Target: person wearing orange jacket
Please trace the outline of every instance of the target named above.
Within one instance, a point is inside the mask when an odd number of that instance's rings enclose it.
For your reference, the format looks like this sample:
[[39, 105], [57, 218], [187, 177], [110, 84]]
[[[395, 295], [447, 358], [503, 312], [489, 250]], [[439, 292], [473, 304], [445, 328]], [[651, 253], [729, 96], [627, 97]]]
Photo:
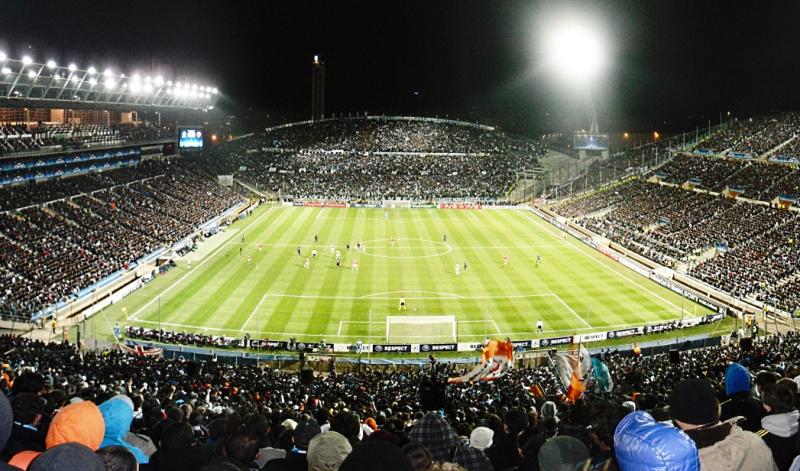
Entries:
[[[65, 443], [76, 442], [85, 445], [94, 451], [98, 450], [105, 434], [105, 423], [98, 407], [90, 401], [84, 401], [72, 404], [61, 409], [55, 416], [52, 421], [45, 440], [46, 450]], [[13, 456], [9, 462], [10, 465], [15, 466], [23, 470], [27, 470], [33, 460], [39, 456], [42, 452], [30, 451], [23, 451]]]

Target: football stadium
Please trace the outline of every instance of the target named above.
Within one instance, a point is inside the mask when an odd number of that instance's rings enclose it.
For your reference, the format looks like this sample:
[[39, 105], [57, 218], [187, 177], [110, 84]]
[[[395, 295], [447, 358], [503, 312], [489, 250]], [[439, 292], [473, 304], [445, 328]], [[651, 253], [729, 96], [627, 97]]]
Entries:
[[[45, 4], [38, 13], [9, 8], [0, 34], [0, 470], [347, 471], [382, 467], [405, 471], [800, 470], [800, 208], [800, 107], [793, 5], [737, 11], [719, 5], [670, 3], [657, 13], [644, 2], [398, 2], [343, 1], [334, 5], [272, 1], [226, 8], [211, 2], [103, 6], [78, 1], [72, 10]], [[769, 23], [773, 36], [753, 38], [727, 33]]]

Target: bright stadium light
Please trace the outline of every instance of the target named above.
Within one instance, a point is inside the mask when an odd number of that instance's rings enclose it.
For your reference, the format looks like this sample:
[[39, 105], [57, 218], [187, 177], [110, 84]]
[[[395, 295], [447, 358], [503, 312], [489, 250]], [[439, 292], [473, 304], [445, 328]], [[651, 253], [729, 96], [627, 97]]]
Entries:
[[144, 91], [147, 93], [152, 93], [153, 89], [153, 87], [150, 83], [146, 83], [144, 86]]
[[77, 75], [73, 75], [71, 79], [72, 82], [74, 83], [78, 83], [80, 79], [79, 78]]
[[158, 86], [160, 86], [164, 84], [164, 80], [163, 77], [159, 76], [158, 76], [154, 79], [154, 83]]
[[73, 72], [77, 70], [77, 67], [74, 63], [70, 63], [68, 67], [68, 70], [72, 72]]
[[96, 74], [97, 72], [95, 68], [96, 67], [90, 66], [87, 70], [88, 73], [91, 74]]
[[103, 76], [106, 77], [110, 77], [112, 74], [112, 72], [110, 68], [106, 68], [103, 73]]
[[97, 83], [97, 79], [93, 77], [89, 79], [89, 83], [93, 86], [95, 86]]
[[56, 62], [53, 60], [48, 60], [46, 66], [50, 69], [55, 69], [57, 66]]
[[9, 67], [5, 66], [3, 66], [1, 71], [3, 74], [8, 75], [12, 73], [12, 71]]
[[32, 79], [36, 77], [37, 73], [33, 71], [29, 71], [27, 74], [28, 78]]
[[607, 64], [607, 52], [606, 41], [595, 24], [577, 17], [566, 17], [549, 25], [545, 32], [544, 40], [545, 56], [550, 67], [565, 80], [579, 84], [589, 84], [598, 77]]
[[116, 86], [116, 82], [112, 79], [111, 80], [110, 78], [105, 80], [104, 85], [107, 90], [111, 90]]
[[134, 73], [131, 78], [132, 80], [133, 81], [138, 82], [140, 80], [140, 76], [138, 74]]
[[218, 90], [215, 86], [212, 91], [214, 95], [218, 94]]
[[31, 57], [29, 56], [24, 56], [22, 59], [23, 64], [25, 65], [29, 65], [33, 63], [33, 61]]
[[5, 61], [7, 58], [7, 56], [5, 52], [0, 51], [0, 61]]

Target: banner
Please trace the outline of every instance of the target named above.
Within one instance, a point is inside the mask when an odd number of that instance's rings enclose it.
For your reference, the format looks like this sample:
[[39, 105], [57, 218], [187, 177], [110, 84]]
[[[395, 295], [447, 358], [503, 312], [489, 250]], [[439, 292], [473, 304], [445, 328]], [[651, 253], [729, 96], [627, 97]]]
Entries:
[[540, 340], [540, 347], [546, 347], [562, 345], [569, 344], [573, 343], [573, 336], [563, 336], [565, 337], [546, 338]]
[[554, 361], [555, 369], [561, 383], [565, 387], [567, 398], [573, 403], [581, 396], [586, 389], [584, 381], [589, 378], [593, 368], [591, 358], [585, 347], [581, 346], [579, 351], [567, 352], [559, 352], [554, 355]]
[[612, 331], [609, 331], [607, 335], [608, 339], [611, 339], [636, 335], [641, 335], [644, 331], [644, 327], [633, 327], [635, 328], [624, 329]]
[[493, 340], [487, 343], [483, 350], [480, 363], [471, 370], [462, 376], [449, 378], [448, 383], [454, 384], [477, 381], [489, 381], [497, 379], [505, 375], [511, 368], [513, 364], [513, 345], [509, 342]]
[[372, 353], [411, 353], [411, 344], [396, 344], [392, 345], [386, 344], [377, 344], [372, 346]]
[[441, 209], [481, 209], [483, 205], [476, 203], [438, 203], [438, 207]]
[[423, 353], [432, 352], [453, 352], [457, 351], [457, 344], [452, 343], [450, 344], [420, 344], [417, 346], [419, 351]]

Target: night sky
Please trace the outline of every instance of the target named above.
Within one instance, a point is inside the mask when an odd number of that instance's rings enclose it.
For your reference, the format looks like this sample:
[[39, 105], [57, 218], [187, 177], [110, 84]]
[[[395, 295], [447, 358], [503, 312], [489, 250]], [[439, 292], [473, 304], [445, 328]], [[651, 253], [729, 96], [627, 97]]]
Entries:
[[455, 117], [496, 124], [519, 130], [549, 131], [585, 125], [580, 94], [565, 92], [540, 65], [537, 53], [537, 24], [553, 12], [568, 6], [602, 23], [614, 47], [612, 64], [600, 83], [593, 88], [602, 130], [684, 130], [719, 119], [719, 112], [730, 111], [739, 116], [800, 108], [800, 1], [765, 1], [758, 2], [688, 1], [546, 2], [490, 0], [252, 1], [152, 1], [0, 2], [0, 48], [14, 58], [26, 53], [43, 62], [53, 57], [60, 65], [73, 61], [82, 67], [112, 68], [127, 73], [155, 69], [168, 77], [177, 72], [217, 86], [227, 99], [220, 106], [236, 111], [250, 106], [289, 120], [308, 117], [310, 105], [310, 65], [313, 54], [321, 54], [327, 65], [327, 112], [363, 112]]

